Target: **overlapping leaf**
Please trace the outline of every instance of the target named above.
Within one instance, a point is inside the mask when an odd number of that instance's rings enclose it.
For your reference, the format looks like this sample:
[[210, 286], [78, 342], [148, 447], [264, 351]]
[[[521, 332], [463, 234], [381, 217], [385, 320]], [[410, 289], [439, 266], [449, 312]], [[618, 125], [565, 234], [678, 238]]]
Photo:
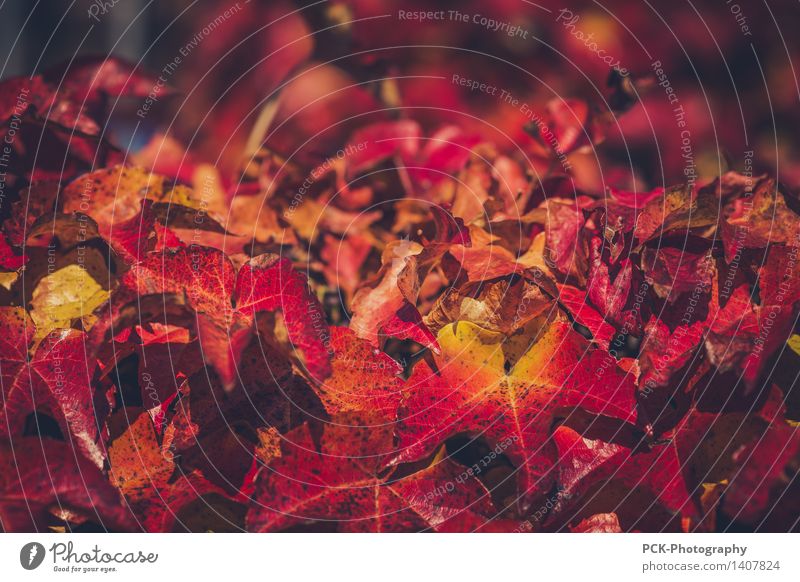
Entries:
[[400, 451], [393, 462], [416, 460], [430, 453], [438, 443], [455, 434], [466, 433], [485, 438], [493, 445], [503, 445], [505, 453], [518, 469], [519, 496], [526, 501], [549, 488], [549, 472], [555, 460], [553, 445], [549, 438], [551, 425], [558, 416], [576, 408], [629, 423], [636, 421], [633, 379], [618, 367], [610, 355], [592, 347], [565, 322], [555, 321], [545, 326], [539, 335], [508, 340], [500, 333], [486, 331], [471, 323], [461, 322], [443, 328], [438, 335], [443, 354], [435, 360], [439, 371], [435, 372], [424, 362], [418, 364], [408, 382], [409, 398], [405, 401], [398, 429]]

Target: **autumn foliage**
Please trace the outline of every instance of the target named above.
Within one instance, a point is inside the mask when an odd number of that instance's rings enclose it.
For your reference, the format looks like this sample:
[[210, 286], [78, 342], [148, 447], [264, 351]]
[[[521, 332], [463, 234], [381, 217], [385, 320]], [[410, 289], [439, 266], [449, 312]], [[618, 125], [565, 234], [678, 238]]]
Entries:
[[[283, 129], [231, 165], [194, 155], [173, 138], [156, 133], [147, 146], [131, 153], [120, 150], [104, 132], [106, 106], [117, 99], [145, 99], [156, 79], [118, 60], [85, 61], [65, 70], [0, 83], [0, 112], [15, 155], [4, 182], [0, 247], [0, 468], [0, 523], [4, 531], [252, 531], [443, 532], [787, 530], [798, 527], [799, 402], [791, 390], [800, 366], [800, 338], [794, 333], [800, 300], [800, 196], [773, 176], [727, 172], [717, 178], [650, 189], [581, 189], [559, 157], [602, 145], [604, 129], [622, 110], [579, 99], [539, 102], [540, 118], [523, 150], [511, 151], [467, 127], [415, 117], [413, 108], [382, 117], [366, 116], [319, 141], [315, 152], [290, 157], [286, 139], [311, 139], [322, 122], [313, 110], [293, 110], [290, 84], [274, 119]], [[327, 67], [324, 90], [350, 93], [329, 107], [330, 121], [377, 109], [376, 96]]]

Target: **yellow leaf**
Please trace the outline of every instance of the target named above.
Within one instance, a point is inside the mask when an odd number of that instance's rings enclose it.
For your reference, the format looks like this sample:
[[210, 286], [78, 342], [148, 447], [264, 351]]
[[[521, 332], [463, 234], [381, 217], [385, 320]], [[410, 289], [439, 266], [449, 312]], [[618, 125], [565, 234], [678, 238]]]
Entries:
[[438, 342], [442, 351], [442, 359], [447, 362], [447, 373], [451, 375], [453, 385], [458, 385], [474, 383], [480, 386], [494, 386], [505, 378], [503, 343], [505, 336], [501, 333], [489, 331], [469, 322], [461, 321], [445, 327], [438, 334]]
[[325, 207], [313, 200], [304, 200], [299, 206], [289, 209], [285, 214], [286, 219], [302, 238], [309, 240], [313, 240], [318, 233], [320, 228], [320, 222], [325, 211]]
[[[123, 433], [113, 441], [108, 450], [110, 469], [109, 476], [112, 483], [129, 499], [137, 501], [165, 487], [174, 469], [174, 463], [168, 454], [163, 453], [158, 443], [151, 419], [147, 413], [141, 413], [136, 420], [126, 427]], [[124, 424], [128, 419], [118, 413], [111, 422]], [[133, 409], [126, 409], [125, 416], [128, 416]]]
[[800, 355], [800, 334], [794, 334], [788, 339], [787, 343], [788, 347], [793, 350], [796, 354]]
[[43, 278], [34, 290], [31, 302], [32, 308], [30, 315], [36, 325], [35, 345], [55, 329], [69, 328], [76, 319], [81, 321], [84, 329], [88, 330], [97, 319], [92, 313], [108, 298], [109, 293], [101, 287], [89, 273], [80, 266], [74, 264], [63, 268]]
[[10, 272], [4, 272], [0, 273], [0, 286], [4, 287], [5, 289], [10, 290], [12, 286], [19, 276], [18, 272], [14, 271]]
[[280, 444], [283, 438], [275, 427], [257, 428], [257, 433], [259, 442], [255, 447], [254, 452], [257, 458], [265, 465], [274, 459], [281, 457], [281, 453]]

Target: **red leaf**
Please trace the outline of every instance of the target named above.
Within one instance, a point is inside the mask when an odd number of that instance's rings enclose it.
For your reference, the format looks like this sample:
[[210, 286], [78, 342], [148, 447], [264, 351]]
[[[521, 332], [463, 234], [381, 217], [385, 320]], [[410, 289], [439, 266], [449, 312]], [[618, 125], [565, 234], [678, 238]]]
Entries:
[[619, 480], [632, 489], [647, 488], [653, 496], [671, 511], [691, 515], [697, 513], [694, 503], [681, 474], [682, 464], [675, 448], [669, 444], [642, 450], [632, 449], [623, 446], [585, 438], [565, 425], [556, 430], [554, 439], [558, 449], [558, 483], [562, 499], [574, 504], [580, 504], [580, 498], [592, 485], [614, 479]]
[[79, 454], [67, 444], [47, 439], [26, 437], [14, 439], [13, 443], [0, 441], [0, 462], [6, 469], [0, 475], [0, 524], [5, 532], [46, 532], [49, 524], [53, 521], [52, 512], [78, 516], [90, 519], [108, 530], [135, 531], [136, 524], [117, 492], [105, 479], [98, 468]]
[[449, 207], [445, 208], [435, 204], [429, 207], [436, 227], [435, 242], [447, 245], [461, 245], [465, 247], [471, 247], [471, 239], [469, 229], [466, 227], [463, 219], [452, 215]]
[[333, 373], [317, 390], [329, 415], [360, 412], [371, 413], [386, 422], [394, 422], [402, 395], [403, 382], [399, 375], [404, 370], [395, 360], [374, 348], [367, 342], [357, 337], [354, 332], [346, 328], [334, 327], [331, 331], [331, 347], [334, 355], [331, 362]]
[[567, 285], [558, 285], [559, 294], [558, 300], [579, 324], [587, 328], [591, 333], [595, 341], [604, 349], [608, 349], [616, 333], [614, 327], [608, 323], [604, 317], [589, 305], [586, 293], [574, 287]]
[[217, 380], [216, 376], [203, 369], [188, 378], [181, 387], [179, 398], [166, 412], [162, 447], [181, 455], [181, 467], [186, 470], [199, 470], [205, 478], [232, 494], [245, 491], [252, 485], [251, 467], [258, 442], [253, 436], [259, 429], [268, 428], [283, 433], [297, 426], [307, 419], [326, 418], [325, 410], [313, 390], [297, 376], [293, 376], [291, 363], [275, 350], [254, 338], [242, 355], [238, 369], [236, 390], [227, 393]]
[[[0, 413], [0, 421], [7, 429], [9, 438], [22, 437], [28, 415], [37, 411], [48, 412], [59, 425], [66, 439], [71, 441], [84, 455], [98, 467], [102, 467], [105, 457], [105, 452], [100, 442], [100, 427], [107, 413], [105, 402], [94, 390], [91, 380], [93, 368], [88, 367], [84, 333], [74, 330], [56, 330], [47, 336], [40, 344], [29, 364], [18, 368], [15, 375], [3, 384], [4, 407]], [[18, 329], [14, 332], [16, 341], [22, 340], [30, 331], [29, 324], [18, 321], [26, 330]], [[21, 357], [20, 346], [28, 347], [26, 343], [18, 343], [16, 348], [17, 358]]]
[[[523, 507], [537, 494], [548, 490], [551, 478], [549, 472], [556, 458], [549, 437], [551, 424], [559, 412], [577, 408], [628, 422], [635, 422], [634, 380], [619, 369], [611, 356], [593, 348], [566, 323], [554, 322], [537, 338], [530, 338], [531, 345], [516, 346], [501, 334], [486, 331], [470, 323], [460, 322], [440, 330], [439, 339], [443, 354], [435, 359], [440, 374], [435, 374], [425, 362], [418, 363], [408, 383], [408, 398], [401, 410], [398, 428], [400, 453], [393, 459], [394, 463], [420, 459], [449, 437], [464, 432], [483, 436], [494, 446], [498, 446], [518, 468], [519, 493], [523, 499]], [[504, 371], [516, 350], [519, 355], [509, 372]]]
[[[72, 100], [90, 107], [95, 107], [101, 104], [103, 99], [109, 97], [147, 97], [158, 81], [156, 77], [142, 72], [133, 64], [114, 57], [83, 57], [50, 69], [44, 77], [58, 84], [61, 91], [69, 95]], [[165, 97], [171, 89], [163, 87], [159, 94], [159, 98]]]
[[541, 141], [552, 149], [556, 155], [562, 155], [570, 153], [585, 146], [591, 146], [603, 140], [603, 136], [599, 128], [592, 120], [588, 104], [584, 100], [574, 99], [552, 99], [547, 104], [547, 116], [546, 125], [540, 124], [538, 128]]
[[408, 168], [408, 172], [412, 179], [426, 183], [436, 183], [447, 177], [448, 174], [454, 174], [465, 166], [470, 157], [472, 148], [481, 142], [480, 136], [466, 132], [457, 126], [443, 126], [426, 140], [413, 166]]
[[[380, 122], [364, 127], [353, 134], [345, 151], [353, 151], [347, 158], [347, 170], [348, 176], [353, 177], [371, 168], [388, 159], [398, 156], [403, 163], [412, 164], [418, 152], [420, 146], [421, 130], [419, 124], [411, 120], [401, 120], [393, 122]], [[358, 149], [358, 144], [367, 144], [363, 149]]]
[[581, 232], [585, 222], [582, 209], [577, 205], [557, 199], [550, 199], [546, 206], [546, 245], [549, 260], [561, 273], [574, 275], [580, 280], [584, 280], [587, 264], [586, 251], [583, 246]]
[[738, 450], [733, 457], [738, 466], [734, 477], [724, 496], [724, 508], [727, 514], [733, 518], [758, 527], [762, 519], [767, 518], [772, 511], [774, 503], [783, 495], [792, 478], [800, 450], [800, 433], [796, 427], [791, 427], [781, 419], [776, 419], [761, 437]]
[[684, 367], [691, 361], [695, 360], [697, 348], [702, 344], [707, 327], [706, 322], [695, 322], [691, 326], [679, 325], [674, 331], [670, 331], [667, 325], [658, 319], [652, 318], [648, 323], [645, 330], [645, 335], [639, 357], [639, 363], [642, 372], [639, 381], [640, 390], [644, 391], [649, 394], [651, 390], [672, 386], [672, 378], [683, 378], [686, 371]]
[[506, 249], [498, 245], [469, 247], [457, 244], [450, 247], [450, 252], [459, 262], [465, 271], [470, 282], [488, 280], [513, 274], [521, 274], [525, 271], [525, 267], [517, 262], [513, 254]]
[[714, 275], [716, 274], [715, 263], [710, 253], [694, 253], [687, 249], [680, 249], [667, 247], [656, 249], [644, 248], [642, 255], [642, 266], [646, 274], [652, 281], [655, 292], [662, 298], [666, 298], [673, 304], [685, 293], [691, 292], [698, 288], [703, 289], [710, 289]]
[[0, 233], [0, 267], [9, 270], [16, 270], [27, 264], [28, 258], [25, 254], [17, 255], [10, 246], [3, 235]]
[[236, 281], [235, 300], [237, 313], [254, 316], [256, 312], [281, 310], [289, 335], [289, 340], [294, 347], [302, 352], [306, 369], [312, 378], [320, 382], [330, 375], [331, 371], [330, 363], [331, 351], [329, 346], [330, 334], [322, 306], [309, 288], [305, 277], [293, 269], [291, 262], [287, 259], [272, 255], [261, 255], [252, 259], [241, 268]]
[[710, 362], [722, 372], [733, 370], [741, 371], [746, 368], [750, 360], [753, 347], [761, 331], [757, 313], [751, 299], [751, 292], [745, 284], [736, 289], [728, 299], [724, 307], [719, 308], [716, 290], [712, 293], [712, 305], [710, 309], [708, 318], [711, 323], [705, 341], [706, 349]]
[[593, 238], [590, 243], [591, 261], [589, 273], [588, 294], [592, 302], [608, 320], [619, 322], [624, 307], [627, 302], [631, 286], [632, 265], [629, 259], [622, 260], [618, 273], [612, 283], [610, 276], [609, 267], [602, 259], [602, 243], [600, 238]]
[[149, 532], [165, 532], [172, 531], [181, 508], [207, 494], [225, 495], [221, 489], [212, 484], [196, 471], [188, 474], [176, 473], [175, 453], [168, 449], [162, 450], [158, 443], [149, 415], [140, 410], [127, 408], [117, 413], [113, 419], [112, 432], [118, 432], [109, 448], [110, 465], [109, 478], [125, 497], [142, 528]]
[[665, 190], [660, 197], [650, 199], [643, 207], [636, 220], [634, 234], [640, 243], [664, 236], [668, 232], [675, 230], [706, 227], [716, 224], [719, 204], [713, 195], [703, 190], [696, 194], [685, 186], [677, 186]]
[[[751, 177], [741, 181], [724, 193], [726, 198], [719, 203], [725, 203], [724, 213], [721, 213], [721, 234], [724, 245], [726, 262], [732, 263], [743, 249], [763, 248], [776, 243], [796, 244], [800, 231], [800, 217], [787, 206], [785, 197], [774, 180], [762, 176], [754, 181]], [[727, 174], [721, 180], [728, 177], [728, 183], [741, 176]]]
[[391, 428], [385, 426], [366, 429], [345, 419], [325, 427], [318, 447], [306, 425], [287, 435], [282, 456], [262, 471], [257, 482], [255, 502], [247, 516], [248, 529], [256, 531], [279, 531], [301, 523], [317, 527], [334, 526], [340, 531], [359, 532], [383, 532], [423, 530], [466, 531], [492, 526], [490, 521], [495, 515], [487, 492], [477, 479], [472, 478], [462, 485], [460, 468], [447, 460], [434, 463], [432, 467], [398, 480], [380, 476], [381, 460], [392, 448]]
[[0, 367], [0, 379], [4, 397], [23, 368], [28, 364], [28, 349], [32, 342], [35, 332], [35, 327], [27, 312], [23, 308], [2, 306], [0, 310], [0, 354], [2, 354], [2, 367]]
[[437, 352], [438, 346], [434, 337], [424, 324], [420, 315], [415, 306], [419, 292], [418, 255], [423, 252], [423, 247], [417, 243], [401, 240], [387, 245], [382, 258], [383, 265], [375, 279], [360, 289], [356, 294], [353, 301], [353, 315], [350, 326], [358, 336], [379, 347], [381, 334], [402, 339], [411, 339]]
[[311, 376], [319, 381], [330, 375], [328, 327], [320, 305], [307, 286], [306, 279], [292, 268], [291, 263], [274, 255], [263, 255], [252, 259], [242, 267], [237, 275], [231, 262], [221, 251], [203, 247], [186, 247], [163, 253], [150, 254], [143, 262], [133, 267], [123, 280], [123, 287], [140, 295], [172, 293], [185, 296], [197, 315], [196, 326], [204, 356], [213, 365], [226, 387], [233, 388], [237, 363], [254, 329], [256, 313], [264, 311], [282, 311], [291, 344], [303, 353], [306, 369]]

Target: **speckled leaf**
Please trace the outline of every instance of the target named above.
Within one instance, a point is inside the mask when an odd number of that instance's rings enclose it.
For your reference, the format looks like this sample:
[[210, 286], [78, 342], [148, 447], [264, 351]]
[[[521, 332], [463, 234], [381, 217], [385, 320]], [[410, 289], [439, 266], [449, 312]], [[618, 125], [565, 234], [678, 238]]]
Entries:
[[[463, 432], [483, 436], [494, 446], [501, 446], [503, 451], [519, 469], [518, 480], [520, 494], [525, 501], [549, 488], [549, 472], [556, 458], [549, 438], [552, 421], [560, 414], [576, 408], [628, 422], [636, 422], [633, 379], [621, 370], [609, 354], [593, 348], [565, 322], [552, 322], [540, 335], [526, 340], [521, 350], [501, 334], [486, 331], [470, 323], [460, 322], [441, 329], [438, 335], [443, 354], [435, 359], [440, 373], [434, 373], [425, 362], [419, 362], [407, 384], [408, 397], [401, 410], [398, 430], [400, 451], [393, 462], [420, 460], [448, 437]], [[518, 361], [509, 361], [514, 351], [521, 352]]]

